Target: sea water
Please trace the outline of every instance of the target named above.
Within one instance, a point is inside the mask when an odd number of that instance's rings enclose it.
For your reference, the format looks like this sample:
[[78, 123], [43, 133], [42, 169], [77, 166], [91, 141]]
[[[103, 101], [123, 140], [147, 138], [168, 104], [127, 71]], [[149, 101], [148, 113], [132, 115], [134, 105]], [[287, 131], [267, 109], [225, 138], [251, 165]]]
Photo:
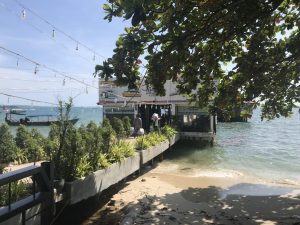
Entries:
[[293, 110], [293, 115], [289, 118], [279, 118], [268, 121], [261, 121], [260, 116], [261, 113], [259, 109], [254, 111], [253, 117], [246, 123], [241, 122], [227, 123], [217, 123], [217, 134], [214, 146], [202, 146], [196, 143], [186, 142], [179, 143], [166, 155], [165, 159], [159, 166], [159, 170], [166, 171], [187, 176], [201, 177], [205, 176], [212, 177], [230, 177], [247, 176], [250, 178], [256, 178], [262, 181], [267, 182], [283, 184], [300, 185], [300, 115], [297, 108]]
[[[91, 121], [93, 121], [97, 124], [99, 124], [103, 119], [103, 112], [102, 107], [98, 106], [96, 107], [73, 107], [71, 110], [70, 114], [70, 118], [79, 118], [78, 122], [74, 125], [78, 127], [82, 124], [87, 124]], [[28, 106], [11, 106], [8, 108], [12, 109], [14, 108], [25, 109], [28, 114], [37, 115], [57, 115], [58, 111], [57, 107], [50, 107]], [[50, 127], [48, 126], [30, 126], [30, 128], [34, 128], [40, 131], [44, 136], [48, 136], [49, 130], [50, 132]], [[5, 112], [1, 110], [0, 117], [0, 124], [5, 122]], [[12, 126], [11, 129], [12, 133], [16, 132], [17, 127]]]

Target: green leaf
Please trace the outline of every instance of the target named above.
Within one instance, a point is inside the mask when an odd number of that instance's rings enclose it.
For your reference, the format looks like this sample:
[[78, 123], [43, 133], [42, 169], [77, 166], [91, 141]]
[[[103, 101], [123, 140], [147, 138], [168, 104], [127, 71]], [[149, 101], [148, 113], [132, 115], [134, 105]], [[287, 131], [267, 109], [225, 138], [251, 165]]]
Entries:
[[112, 11], [109, 4], [103, 4], [103, 9], [106, 11]]

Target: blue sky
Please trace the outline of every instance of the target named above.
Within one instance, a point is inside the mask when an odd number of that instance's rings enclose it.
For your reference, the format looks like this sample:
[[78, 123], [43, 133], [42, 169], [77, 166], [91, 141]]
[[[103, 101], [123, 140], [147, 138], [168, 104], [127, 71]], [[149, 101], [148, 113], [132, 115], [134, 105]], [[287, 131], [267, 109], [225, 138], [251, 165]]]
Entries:
[[[101, 62], [106, 58], [111, 56], [117, 39], [120, 33], [124, 32], [124, 27], [129, 23], [120, 19], [115, 19], [110, 23], [103, 19], [105, 14], [101, 6], [106, 2], [103, 0], [91, 0], [87, 1], [77, 0], [65, 0], [61, 1], [57, 0], [46, 1], [34, 0], [18, 0], [19, 2], [35, 12], [55, 26], [71, 36], [78, 41], [84, 44], [102, 56], [95, 55], [97, 60], [93, 61], [94, 54], [79, 44], [77, 52], [76, 47], [77, 43], [71, 40], [57, 31], [55, 31], [54, 39], [52, 36], [52, 27], [37, 17], [27, 10], [25, 19], [21, 19], [22, 11], [22, 7], [14, 0], [0, 0], [0, 46], [18, 53], [34, 61], [60, 71], [66, 72], [67, 75], [74, 77], [93, 86], [97, 86], [97, 79], [94, 79], [92, 75], [96, 64]], [[70, 80], [59, 75], [42, 67], [37, 67], [38, 73], [34, 73], [36, 65], [10, 54], [5, 51], [0, 49], [0, 92], [32, 99], [57, 103], [58, 98], [65, 100], [70, 97], [75, 97], [74, 102], [76, 106], [95, 106], [98, 99], [98, 90]], [[0, 95], [0, 105], [6, 105], [23, 104], [44, 105], [41, 104]]]

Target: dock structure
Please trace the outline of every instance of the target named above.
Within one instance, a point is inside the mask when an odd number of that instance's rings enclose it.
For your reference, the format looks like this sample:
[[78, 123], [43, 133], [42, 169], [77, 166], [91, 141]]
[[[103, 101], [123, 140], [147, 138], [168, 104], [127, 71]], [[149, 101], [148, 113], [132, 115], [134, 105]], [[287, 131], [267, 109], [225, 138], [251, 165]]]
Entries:
[[210, 115], [207, 109], [200, 108], [189, 102], [185, 96], [180, 95], [175, 83], [169, 80], [168, 79], [164, 85], [166, 92], [165, 96], [157, 96], [153, 90], [144, 84], [140, 85], [139, 89], [130, 90], [125, 86], [116, 86], [113, 79], [107, 81], [99, 79], [99, 100], [98, 104], [103, 106], [103, 116], [109, 119], [116, 117], [122, 118], [120, 117], [128, 116], [132, 121], [139, 112], [141, 116], [143, 127], [146, 132], [150, 132], [153, 128], [151, 118], [155, 112], [160, 118], [160, 126], [169, 125], [175, 126], [180, 133], [181, 139], [200, 140], [208, 141], [212, 143], [214, 141], [216, 132], [216, 116]]

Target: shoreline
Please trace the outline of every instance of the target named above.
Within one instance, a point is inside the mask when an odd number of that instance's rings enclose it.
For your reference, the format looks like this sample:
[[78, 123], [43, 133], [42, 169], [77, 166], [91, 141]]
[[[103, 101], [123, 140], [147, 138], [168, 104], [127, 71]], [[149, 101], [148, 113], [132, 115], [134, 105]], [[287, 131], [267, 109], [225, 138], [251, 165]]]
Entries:
[[[246, 177], [183, 177], [185, 176], [158, 172], [160, 166], [153, 168], [148, 166], [145, 173], [125, 183], [124, 187], [112, 196], [111, 200], [101, 209], [97, 211], [88, 219], [83, 222], [84, 225], [93, 224], [103, 225], [106, 224], [229, 224], [275, 224], [283, 224], [300, 225], [300, 188], [292, 187], [289, 185], [284, 185], [249, 182]], [[103, 221], [110, 221], [106, 223]]]

